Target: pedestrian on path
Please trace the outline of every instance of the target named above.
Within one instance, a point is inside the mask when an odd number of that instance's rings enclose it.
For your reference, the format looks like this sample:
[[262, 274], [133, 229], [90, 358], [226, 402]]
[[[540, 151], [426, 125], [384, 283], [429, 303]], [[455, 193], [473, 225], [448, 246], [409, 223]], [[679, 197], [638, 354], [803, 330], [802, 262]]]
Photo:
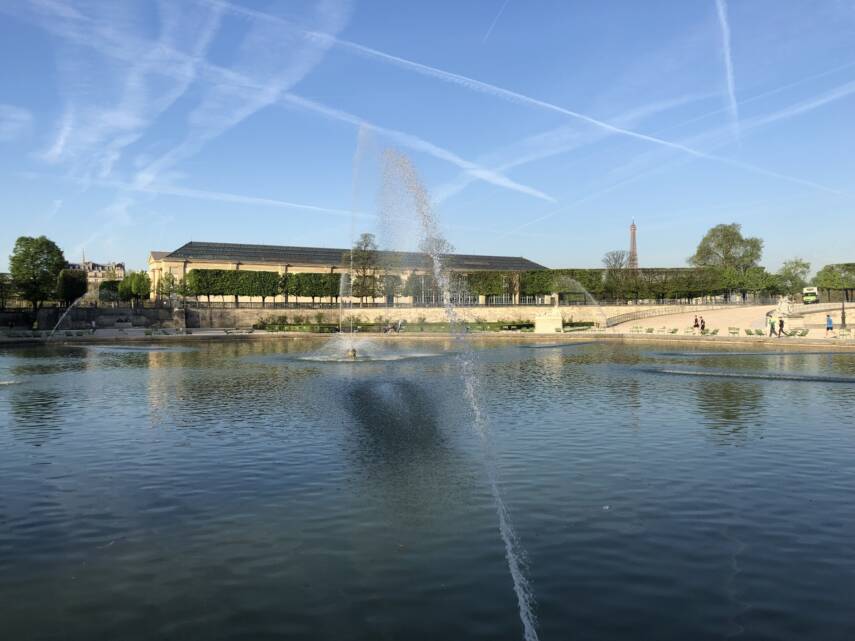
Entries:
[[706, 325], [705, 321], [701, 315], [700, 320], [700, 330], [702, 334], [705, 333], [706, 329]]
[[833, 320], [830, 314], [827, 314], [826, 321], [826, 337], [828, 337], [830, 333], [831, 334], [833, 335]]
[[778, 323], [778, 338], [782, 337], [784, 334], [784, 328], [785, 322], [783, 317], [780, 317]]
[[769, 337], [771, 337], [776, 334], [775, 325], [775, 320], [774, 318], [770, 316], [769, 323]]
[[699, 324], [699, 320], [697, 315], [695, 315], [694, 319], [693, 328], [696, 334], [698, 331], [700, 326]]

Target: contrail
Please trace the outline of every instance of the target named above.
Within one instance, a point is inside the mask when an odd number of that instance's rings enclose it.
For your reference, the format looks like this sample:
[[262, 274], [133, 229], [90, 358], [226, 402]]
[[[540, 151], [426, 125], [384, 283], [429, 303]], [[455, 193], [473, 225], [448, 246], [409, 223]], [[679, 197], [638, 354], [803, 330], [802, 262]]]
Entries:
[[726, 0], [716, 0], [717, 13], [721, 29], [723, 53], [724, 58], [729, 101], [729, 111], [730, 111], [736, 139], [740, 140], [739, 114], [736, 96], [734, 74], [731, 51], [731, 37], [730, 28], [728, 20]]
[[723, 163], [757, 174], [773, 177], [797, 184], [811, 186], [821, 190], [839, 193], [834, 189], [792, 176], [771, 171], [746, 163], [734, 161], [725, 157], [705, 153], [682, 144], [623, 128], [542, 100], [482, 81], [396, 56], [326, 33], [301, 29], [289, 21], [266, 13], [218, 0], [198, 0], [204, 3], [216, 6], [221, 6], [234, 13], [258, 19], [271, 21], [301, 33], [307, 38], [322, 40], [367, 58], [380, 61], [477, 92], [518, 104], [534, 107], [564, 115], [610, 132], [681, 152], [697, 158]]
[[511, 0], [505, 0], [486, 33], [482, 40], [482, 44], [485, 44], [490, 36], [499, 19], [505, 10], [510, 1]]

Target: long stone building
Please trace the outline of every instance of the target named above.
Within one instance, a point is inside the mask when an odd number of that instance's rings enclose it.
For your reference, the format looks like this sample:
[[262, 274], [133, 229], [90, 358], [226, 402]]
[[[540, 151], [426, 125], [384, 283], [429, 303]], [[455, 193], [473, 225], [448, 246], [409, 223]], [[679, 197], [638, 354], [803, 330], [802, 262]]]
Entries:
[[[192, 269], [209, 269], [259, 271], [272, 271], [283, 275], [287, 273], [345, 273], [349, 268], [347, 261], [348, 249], [199, 242], [190, 242], [171, 252], [151, 251], [148, 261], [148, 271], [151, 278], [154, 297], [164, 276], [169, 273], [178, 281], [183, 280]], [[470, 273], [484, 271], [521, 272], [546, 268], [542, 265], [521, 257], [450, 254], [444, 257], [444, 266], [453, 271]], [[431, 274], [432, 267], [430, 259], [424, 253], [377, 251], [377, 262], [386, 272], [400, 275], [404, 280], [413, 274]], [[276, 296], [276, 302], [281, 302], [285, 299]], [[406, 298], [402, 297], [399, 302], [406, 302]], [[301, 299], [294, 302], [309, 302]]]

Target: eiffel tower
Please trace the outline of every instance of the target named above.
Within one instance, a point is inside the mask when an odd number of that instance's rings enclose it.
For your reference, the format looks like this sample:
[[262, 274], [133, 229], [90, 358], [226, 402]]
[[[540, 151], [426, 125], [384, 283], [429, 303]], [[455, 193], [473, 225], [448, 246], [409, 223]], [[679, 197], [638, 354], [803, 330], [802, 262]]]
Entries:
[[637, 241], [637, 227], [633, 219], [630, 229], [630, 247], [628, 261], [628, 268], [632, 270], [637, 270], [639, 266], [638, 260]]

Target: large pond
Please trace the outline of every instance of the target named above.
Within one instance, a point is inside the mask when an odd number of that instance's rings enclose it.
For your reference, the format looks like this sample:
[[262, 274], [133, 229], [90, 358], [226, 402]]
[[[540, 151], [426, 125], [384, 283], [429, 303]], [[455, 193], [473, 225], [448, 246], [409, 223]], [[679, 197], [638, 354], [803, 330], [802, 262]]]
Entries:
[[[381, 354], [419, 357], [342, 363], [300, 359], [323, 345], [306, 339], [197, 344], [177, 349], [108, 346], [23, 348], [0, 351], [0, 637], [7, 639], [121, 640], [152, 639], [521, 639], [523, 630], [489, 482], [495, 475], [525, 557], [540, 639], [614, 640], [807, 639], [848, 641], [855, 638], [855, 354], [710, 352], [601, 343], [560, 346], [475, 342], [465, 358], [454, 343], [396, 341]], [[469, 358], [488, 435], [487, 445], [476, 433], [460, 370]]]

